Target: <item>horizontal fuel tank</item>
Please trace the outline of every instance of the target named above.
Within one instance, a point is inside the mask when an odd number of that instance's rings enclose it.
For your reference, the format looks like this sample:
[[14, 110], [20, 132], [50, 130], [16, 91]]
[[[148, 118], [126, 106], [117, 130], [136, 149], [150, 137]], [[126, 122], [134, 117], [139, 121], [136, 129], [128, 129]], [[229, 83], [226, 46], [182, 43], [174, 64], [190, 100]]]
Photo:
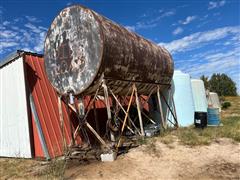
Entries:
[[172, 58], [170, 54], [166, 49], [151, 42], [102, 16], [91, 10], [79, 5], [75, 5], [63, 9], [56, 17], [53, 21], [47, 33], [44, 45], [44, 50], [45, 68], [49, 81], [59, 94], [64, 95], [71, 93], [76, 96], [81, 95], [90, 95], [95, 92], [103, 76], [106, 81], [107, 85], [117, 94], [121, 95], [126, 93], [130, 84], [134, 81], [140, 94], [148, 94], [158, 84], [162, 88], [169, 85], [171, 81], [174, 67]]

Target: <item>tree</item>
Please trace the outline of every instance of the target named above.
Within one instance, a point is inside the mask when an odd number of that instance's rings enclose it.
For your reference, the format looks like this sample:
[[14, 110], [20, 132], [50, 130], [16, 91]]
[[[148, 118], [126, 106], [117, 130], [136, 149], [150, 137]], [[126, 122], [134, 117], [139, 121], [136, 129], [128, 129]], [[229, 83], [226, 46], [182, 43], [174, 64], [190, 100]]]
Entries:
[[205, 88], [205, 89], [209, 89], [209, 81], [207, 76], [202, 75], [200, 78], [202, 80], [203, 80]]
[[218, 93], [219, 96], [236, 96], [237, 94], [237, 90], [235, 82], [229, 77], [225, 74], [224, 73], [222, 74], [218, 73], [216, 74], [214, 73], [211, 77], [211, 78], [208, 82], [208, 84], [210, 91]]

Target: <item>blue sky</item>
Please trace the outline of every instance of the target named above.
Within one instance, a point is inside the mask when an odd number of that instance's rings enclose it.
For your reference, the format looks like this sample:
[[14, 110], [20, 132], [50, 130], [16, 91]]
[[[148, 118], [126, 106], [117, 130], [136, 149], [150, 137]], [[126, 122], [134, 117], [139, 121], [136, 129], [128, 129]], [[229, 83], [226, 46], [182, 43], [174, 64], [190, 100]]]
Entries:
[[227, 73], [237, 84], [240, 93], [240, 0], [215, 0], [211, 1], [197, 0], [190, 1], [184, 0], [179, 1], [175, 0], [124, 0], [120, 1], [92, 0], [79, 1], [49, 0], [34, 1], [26, 0], [19, 1], [15, 0], [1, 0], [0, 5], [0, 59], [17, 49], [22, 49], [35, 52], [42, 53], [44, 39], [47, 30], [55, 16], [65, 7], [74, 4], [79, 3], [86, 6], [133, 31], [154, 42], [167, 48], [172, 54], [175, 64], [175, 68], [191, 74], [192, 77], [197, 78], [201, 75], [205, 75], [209, 76], [213, 73]]

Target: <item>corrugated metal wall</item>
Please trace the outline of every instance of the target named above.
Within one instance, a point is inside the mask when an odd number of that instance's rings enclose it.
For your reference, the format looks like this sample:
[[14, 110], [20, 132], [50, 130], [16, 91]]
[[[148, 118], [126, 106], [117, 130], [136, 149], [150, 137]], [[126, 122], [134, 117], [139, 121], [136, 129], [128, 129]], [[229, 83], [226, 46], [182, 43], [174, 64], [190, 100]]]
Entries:
[[28, 109], [26, 99], [25, 82], [24, 75], [23, 60], [21, 57], [2, 67], [1, 66], [0, 73], [0, 156], [11, 157], [19, 157], [30, 158], [32, 157], [31, 152], [31, 146], [28, 116]]
[[[55, 91], [49, 82], [45, 73], [44, 66], [44, 59], [39, 56], [28, 54], [24, 57], [26, 64], [26, 68], [27, 80], [31, 94], [32, 94], [36, 108], [37, 113], [39, 118], [43, 133], [47, 146], [48, 152], [51, 158], [59, 156], [63, 154], [62, 134], [61, 131], [59, 114], [58, 107], [58, 100], [57, 95]], [[70, 144], [71, 138], [71, 132], [69, 123], [70, 119], [68, 115], [67, 109], [64, 103], [62, 103], [64, 120], [65, 122], [64, 131], [67, 143]], [[33, 130], [35, 153], [35, 157], [42, 157], [43, 155], [42, 147], [40, 145], [38, 133], [34, 124]], [[75, 125], [77, 120], [71, 113], [71, 120]]]
[[[31, 157], [31, 149], [34, 154], [34, 157], [46, 158], [42, 144], [41, 137], [43, 137], [46, 143], [46, 148], [51, 159], [52, 158], [63, 155], [63, 146], [58, 107], [58, 98], [56, 92], [48, 81], [45, 71], [44, 64], [44, 60], [42, 56], [35, 54], [23, 52], [20, 59], [13, 61], [1, 68], [0, 91], [1, 89], [0, 122], [0, 134], [1, 132], [0, 141], [0, 156], [19, 157]], [[69, 110], [63, 102], [62, 103], [64, 120], [65, 122], [64, 131], [67, 143], [69, 146], [71, 139], [71, 130], [69, 122], [73, 122], [73, 132], [78, 124], [78, 120], [75, 114]], [[99, 100], [96, 103], [97, 113], [99, 124], [100, 135], [104, 136], [107, 118], [107, 115], [104, 103]], [[39, 130], [30, 105], [30, 94], [32, 97], [33, 101], [42, 131], [42, 136], [39, 135]], [[96, 129], [96, 125], [94, 119], [94, 112], [91, 110], [87, 121]], [[90, 97], [86, 97], [84, 103], [88, 104]], [[78, 144], [81, 144], [81, 137], [78, 137]], [[97, 140], [93, 136], [92, 141]]]

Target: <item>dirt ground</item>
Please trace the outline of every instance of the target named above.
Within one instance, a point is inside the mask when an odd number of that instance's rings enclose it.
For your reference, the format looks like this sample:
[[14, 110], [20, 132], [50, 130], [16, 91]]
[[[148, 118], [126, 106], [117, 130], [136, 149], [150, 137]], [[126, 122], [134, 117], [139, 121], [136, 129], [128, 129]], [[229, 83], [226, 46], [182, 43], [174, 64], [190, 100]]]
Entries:
[[[165, 136], [160, 136], [149, 138], [139, 146], [129, 150], [129, 152], [118, 156], [117, 160], [113, 162], [88, 161], [70, 160], [66, 163], [62, 160], [53, 160], [49, 162], [44, 161], [30, 160], [11, 158], [0, 158], [0, 179], [81, 179], [119, 179], [123, 180], [127, 179], [131, 180], [170, 179], [215, 179], [233, 179], [240, 180], [240, 111], [240, 97], [235, 98], [229, 97], [225, 99], [231, 102], [232, 106], [222, 112], [222, 118], [225, 118], [223, 128], [217, 127], [211, 129], [207, 128], [204, 132], [198, 132], [196, 135], [196, 130], [187, 128], [178, 132], [169, 133]], [[184, 140], [188, 142], [190, 136], [195, 141], [200, 139], [197, 144], [190, 141], [191, 146], [184, 144]], [[187, 134], [188, 139], [181, 139], [181, 132]], [[201, 138], [207, 138], [211, 143], [206, 143]], [[233, 123], [225, 123], [228, 121]]]
[[171, 144], [163, 144], [156, 138], [153, 143], [147, 144], [131, 150], [127, 153], [118, 157], [117, 161], [111, 162], [101, 162], [79, 165], [76, 164], [67, 169], [64, 176], [67, 179], [141, 179], [215, 179], [240, 179], [240, 144], [232, 141], [232, 140], [223, 138], [218, 140], [207, 146], [203, 146], [191, 147], [180, 145], [177, 140]]
[[[164, 141], [162, 137], [155, 137], [145, 144], [139, 147], [132, 149], [127, 153], [118, 157], [116, 161], [107, 163], [103, 162], [85, 163], [81, 165], [79, 163], [68, 163], [64, 176], [67, 179], [135, 179], [139, 180], [144, 179], [164, 179], [162, 180], [171, 179], [235, 179], [240, 180], [240, 143], [227, 138], [217, 138], [211, 141], [210, 145], [190, 146], [181, 143], [178, 137], [171, 138]], [[228, 97], [224, 100], [232, 102], [232, 106], [227, 109], [222, 111], [222, 118], [225, 118], [235, 116], [239, 119], [240, 113], [240, 97]], [[227, 130], [228, 131], [239, 131], [240, 124], [238, 123], [236, 128]]]

